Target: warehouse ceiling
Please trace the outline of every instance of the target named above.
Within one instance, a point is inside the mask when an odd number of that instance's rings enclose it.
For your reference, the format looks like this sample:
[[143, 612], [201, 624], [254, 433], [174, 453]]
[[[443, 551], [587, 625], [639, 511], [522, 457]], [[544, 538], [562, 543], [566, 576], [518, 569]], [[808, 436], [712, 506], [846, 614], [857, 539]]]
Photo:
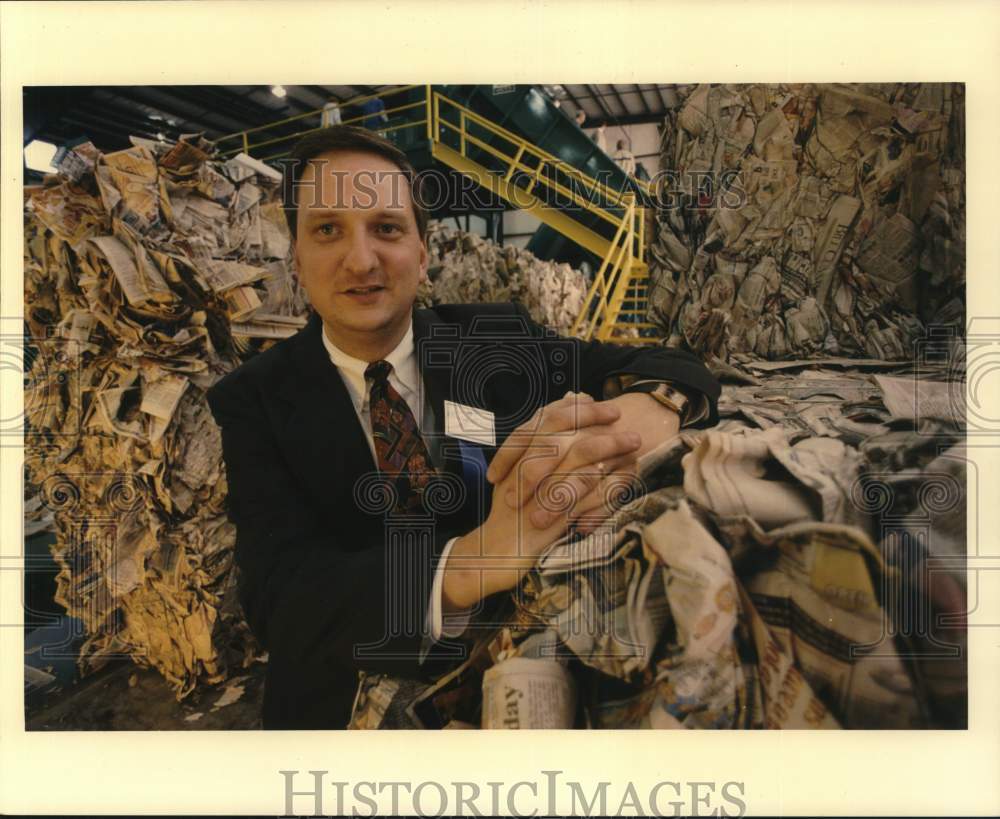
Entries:
[[581, 108], [587, 115], [586, 127], [595, 127], [601, 124], [614, 125], [626, 125], [661, 121], [665, 114], [677, 103], [676, 84], [565, 84], [543, 86], [550, 95], [559, 100], [573, 113]]
[[211, 139], [319, 109], [330, 100], [340, 101], [375, 93], [386, 86], [322, 86], [316, 85], [284, 86], [285, 95], [280, 97], [271, 92], [271, 86], [170, 85], [156, 86], [31, 87], [24, 89], [24, 143], [39, 139], [59, 145], [85, 135], [99, 148], [106, 151], [129, 147], [129, 135], [175, 140], [180, 134], [202, 132]]
[[[180, 134], [202, 132], [211, 139], [319, 109], [330, 100], [341, 102], [393, 87], [385, 85], [285, 85], [283, 98], [273, 94], [270, 86], [173, 85], [169, 86], [123, 86], [29, 87], [24, 89], [24, 144], [38, 139], [58, 146], [85, 136], [104, 152], [129, 147], [129, 135], [175, 140]], [[669, 108], [674, 86], [643, 84], [544, 85], [544, 89], [572, 114], [582, 108], [588, 116], [587, 128], [603, 123], [620, 125], [659, 121]], [[289, 126], [301, 129], [304, 123]]]

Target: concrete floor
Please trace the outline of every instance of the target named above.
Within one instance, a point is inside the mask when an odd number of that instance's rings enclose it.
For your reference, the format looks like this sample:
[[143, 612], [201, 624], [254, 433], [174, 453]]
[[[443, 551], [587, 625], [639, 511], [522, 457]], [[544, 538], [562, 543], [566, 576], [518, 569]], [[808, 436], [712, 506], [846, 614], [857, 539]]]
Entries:
[[[27, 731], [144, 730], [259, 730], [265, 664], [256, 663], [217, 686], [203, 686], [179, 703], [165, 680], [154, 670], [140, 668], [127, 661], [109, 666], [78, 682], [46, 694], [26, 707], [25, 726]], [[243, 693], [236, 699], [237, 687], [243, 687]], [[217, 705], [220, 699], [231, 704]]]

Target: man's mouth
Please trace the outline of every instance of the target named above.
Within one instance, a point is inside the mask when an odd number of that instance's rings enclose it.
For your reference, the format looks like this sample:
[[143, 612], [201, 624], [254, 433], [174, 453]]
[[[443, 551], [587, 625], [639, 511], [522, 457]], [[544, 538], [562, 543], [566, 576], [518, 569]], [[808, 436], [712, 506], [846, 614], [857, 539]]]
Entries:
[[361, 295], [373, 293], [384, 289], [384, 287], [377, 285], [370, 286], [358, 287], [348, 289], [344, 292], [354, 295]]

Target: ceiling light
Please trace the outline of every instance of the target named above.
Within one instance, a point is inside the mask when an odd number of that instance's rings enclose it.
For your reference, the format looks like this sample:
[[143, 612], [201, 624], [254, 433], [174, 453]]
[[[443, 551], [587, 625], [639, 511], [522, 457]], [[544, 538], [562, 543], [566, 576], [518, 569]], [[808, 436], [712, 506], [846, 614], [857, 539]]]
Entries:
[[271, 87], [271, 93], [277, 97], [282, 98], [286, 97], [286, 91], [283, 85], [275, 85]]
[[51, 162], [57, 150], [56, 145], [46, 142], [38, 140], [33, 140], [24, 149], [24, 159], [26, 164], [29, 169], [45, 173], [52, 173], [56, 172], [56, 168], [52, 166]]
[[165, 136], [162, 132], [158, 132], [156, 135], [158, 140], [161, 141], [165, 141], [166, 137]]

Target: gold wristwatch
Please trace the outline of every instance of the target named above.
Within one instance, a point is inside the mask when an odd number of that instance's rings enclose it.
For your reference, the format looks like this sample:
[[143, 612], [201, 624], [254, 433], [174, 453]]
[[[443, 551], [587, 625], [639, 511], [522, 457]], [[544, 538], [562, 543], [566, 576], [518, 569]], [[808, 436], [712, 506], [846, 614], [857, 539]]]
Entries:
[[677, 413], [683, 427], [691, 404], [685, 394], [671, 385], [663, 382], [644, 381], [642, 382], [634, 383], [625, 388], [624, 393], [646, 393], [663, 405]]

